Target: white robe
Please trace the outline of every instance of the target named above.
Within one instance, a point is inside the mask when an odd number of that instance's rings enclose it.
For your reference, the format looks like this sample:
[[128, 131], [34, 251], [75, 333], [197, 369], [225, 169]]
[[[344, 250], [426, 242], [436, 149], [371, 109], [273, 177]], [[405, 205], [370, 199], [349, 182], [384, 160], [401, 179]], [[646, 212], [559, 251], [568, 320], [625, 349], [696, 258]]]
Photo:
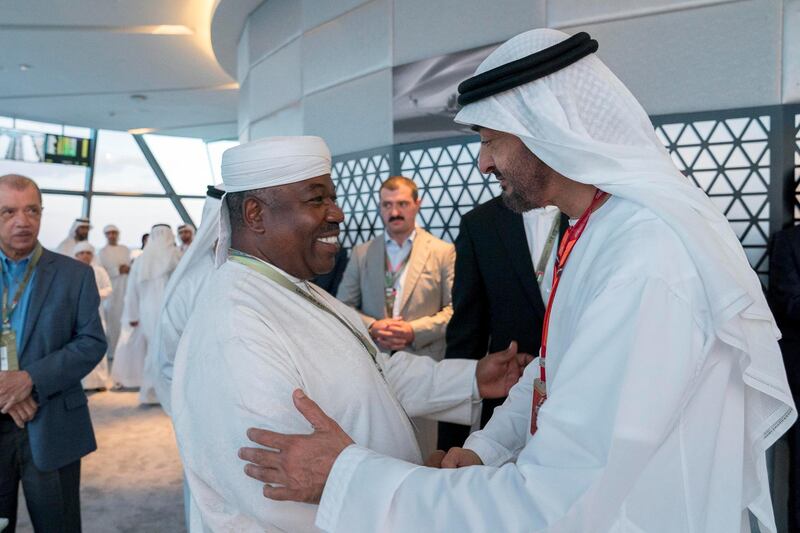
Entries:
[[206, 254], [190, 267], [178, 282], [171, 297], [162, 309], [157, 327], [154, 346], [148, 357], [148, 371], [154, 374], [153, 378], [158, 399], [166, 413], [171, 414], [171, 390], [174, 362], [179, 343], [190, 316], [196, 306], [197, 299], [204, 289], [206, 282], [214, 271], [214, 249], [210, 248]]
[[74, 237], [67, 237], [60, 243], [56, 249], [56, 252], [74, 259], [73, 251], [78, 242]]
[[335, 462], [319, 507], [317, 526], [330, 532], [483, 531], [524, 532], [677, 532], [732, 533], [750, 530], [743, 502], [758, 486], [743, 486], [748, 473], [767, 474], [763, 454], [751, 465], [745, 452], [745, 387], [738, 364], [740, 356], [713, 336], [702, 285], [690, 256], [671, 229], [648, 210], [614, 196], [592, 217], [563, 274], [552, 314], [547, 363], [549, 397], [540, 411], [536, 436], [529, 436], [532, 388], [539, 367], [533, 363], [483, 431], [473, 434], [465, 444], [482, 458], [486, 466], [443, 471], [422, 468], [352, 445]]
[[[262, 484], [242, 474], [244, 464], [237, 456], [238, 447], [252, 444], [245, 435], [248, 427], [259, 427], [287, 433], [311, 433], [311, 427], [295, 408], [290, 397], [294, 389], [302, 388], [359, 443], [391, 456], [419, 464], [422, 458], [408, 416], [427, 415], [458, 423], [471, 423], [479, 411], [480, 402], [474, 401], [475, 361], [451, 360], [436, 364], [431, 358], [399, 352], [393, 356], [377, 355], [389, 384], [384, 381], [364, 347], [337, 319], [245, 266], [228, 261], [212, 274], [197, 304], [185, 330], [176, 355], [172, 393], [172, 417], [192, 497], [206, 531], [314, 531], [315, 505], [267, 500], [262, 495]], [[321, 298], [369, 338], [357, 313], [325, 293]], [[193, 531], [200, 524], [192, 520]]]
[[130, 251], [126, 246], [120, 245], [113, 246], [107, 245], [98, 252], [99, 261], [110, 277], [113, 291], [110, 297], [103, 302], [106, 318], [106, 332], [108, 343], [108, 358], [113, 359], [120, 333], [121, 325], [121, 319], [124, 307], [124, 300], [128, 278], [128, 274], [120, 274], [119, 266], [130, 264]]
[[[112, 283], [106, 270], [101, 266], [92, 264], [97, 287], [101, 302], [98, 310], [104, 330], [107, 331], [107, 317], [104, 311], [104, 303], [113, 293]], [[81, 380], [83, 388], [87, 390], [107, 388], [111, 386], [109, 374], [107, 357], [105, 354], [96, 367], [86, 376]]]
[[[141, 387], [140, 396], [151, 397], [154, 385], [144, 372], [148, 346], [153, 337], [164, 292], [169, 276], [165, 275], [139, 282], [136, 273], [141, 263], [134, 261], [128, 282], [122, 319], [123, 325], [119, 344], [112, 370], [112, 379], [125, 387]], [[130, 322], [139, 322], [137, 326], [130, 326]]]

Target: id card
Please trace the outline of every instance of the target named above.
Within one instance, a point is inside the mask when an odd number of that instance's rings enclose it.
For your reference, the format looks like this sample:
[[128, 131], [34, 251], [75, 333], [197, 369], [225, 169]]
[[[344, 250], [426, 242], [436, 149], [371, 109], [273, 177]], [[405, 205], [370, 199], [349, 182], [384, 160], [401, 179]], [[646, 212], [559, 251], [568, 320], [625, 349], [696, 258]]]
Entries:
[[532, 406], [531, 423], [530, 431], [532, 436], [537, 430], [537, 421], [539, 410], [547, 398], [546, 385], [539, 377], [534, 380], [534, 390]]
[[19, 370], [19, 368], [16, 351], [16, 342], [14, 330], [3, 330], [0, 334], [0, 371], [14, 371]]
[[394, 304], [396, 299], [397, 291], [394, 287], [389, 287], [385, 289], [385, 306], [386, 318], [392, 318], [394, 314]]

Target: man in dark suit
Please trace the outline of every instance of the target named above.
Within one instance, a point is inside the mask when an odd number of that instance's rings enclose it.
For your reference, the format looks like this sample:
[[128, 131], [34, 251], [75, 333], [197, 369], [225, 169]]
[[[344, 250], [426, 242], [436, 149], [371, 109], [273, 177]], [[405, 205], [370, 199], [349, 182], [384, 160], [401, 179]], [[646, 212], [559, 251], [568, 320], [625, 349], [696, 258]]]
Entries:
[[[782, 334], [780, 344], [788, 380], [795, 404], [800, 406], [800, 225], [776, 233], [772, 236], [770, 255], [770, 278], [769, 287], [770, 305]], [[788, 509], [789, 513], [788, 525], [790, 533], [800, 533], [800, 424], [795, 423], [787, 434], [790, 452], [789, 487]]]
[[[506, 349], [512, 341], [517, 341], [519, 352], [537, 355], [541, 341], [541, 331], [545, 307], [535, 271], [541, 258], [538, 253], [533, 261], [529, 245], [532, 238], [523, 216], [508, 209], [499, 196], [480, 205], [462, 217], [456, 244], [455, 276], [452, 292], [453, 314], [446, 331], [446, 358], [480, 358], [489, 353]], [[444, 450], [454, 446], [462, 446], [469, 433], [469, 427], [440, 422], [438, 448]], [[481, 427], [488, 421], [495, 407], [505, 400], [484, 400]], [[557, 237], [550, 250], [548, 276], [552, 276], [552, 263], [558, 243]], [[564, 216], [557, 220], [559, 232], [563, 233], [567, 222]], [[545, 240], [540, 239], [538, 249], [544, 250]], [[543, 281], [549, 285], [549, 277]]]
[[21, 175], [0, 176], [0, 259], [3, 306], [0, 339], [0, 518], [10, 519], [7, 531], [15, 531], [18, 487], [21, 481], [34, 529], [38, 532], [77, 532], [81, 531], [79, 498], [80, 458], [97, 449], [86, 399], [80, 382], [100, 361], [107, 347], [98, 312], [99, 298], [92, 268], [73, 259], [43, 249], [38, 241], [42, 210], [41, 194], [35, 182]]

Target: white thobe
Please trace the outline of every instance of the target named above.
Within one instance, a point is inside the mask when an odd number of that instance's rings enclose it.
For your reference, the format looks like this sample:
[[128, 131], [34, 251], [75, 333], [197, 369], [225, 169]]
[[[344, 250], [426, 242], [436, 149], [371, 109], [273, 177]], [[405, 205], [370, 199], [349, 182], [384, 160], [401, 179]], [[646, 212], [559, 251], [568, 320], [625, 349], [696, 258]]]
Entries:
[[738, 362], [740, 356], [713, 336], [702, 285], [693, 263], [681, 242], [665, 223], [649, 211], [614, 196], [592, 216], [563, 273], [553, 309], [547, 356], [548, 398], [540, 411], [536, 435], [530, 436], [532, 385], [539, 368], [532, 363], [483, 431], [473, 434], [464, 445], [479, 454], [486, 466], [449, 470], [425, 469], [352, 445], [338, 457], [325, 487], [316, 524], [330, 532], [452, 531], [555, 532], [681, 532], [730, 533], [750, 530], [743, 503], [758, 487], [744, 486], [745, 470], [766, 474], [764, 458], [755, 466], [744, 460], [744, 384]]
[[[258, 427], [286, 433], [311, 433], [312, 427], [294, 407], [291, 397], [293, 389], [302, 389], [348, 432], [355, 442], [406, 461], [420, 464], [421, 456], [408, 416], [424, 415], [460, 423], [470, 423], [479, 410], [473, 394], [476, 361], [452, 360], [436, 363], [431, 358], [398, 352], [390, 358], [385, 353], [376, 355], [387, 379], [382, 378], [369, 354], [355, 336], [334, 317], [272, 281], [242, 265], [228, 261], [211, 275], [186, 327], [176, 355], [172, 393], [172, 417], [193, 501], [207, 531], [314, 531], [315, 505], [267, 500], [262, 495], [262, 483], [243, 475], [243, 463], [237, 456], [238, 447], [254, 444], [245, 437], [247, 428]], [[357, 313], [317, 287], [319, 298], [351, 323], [366, 339], [370, 338]]]
[[105, 300], [103, 305], [106, 317], [106, 334], [108, 342], [108, 357], [113, 359], [116, 346], [120, 335], [121, 321], [123, 310], [128, 274], [121, 274], [119, 270], [120, 265], [130, 265], [130, 250], [124, 245], [107, 245], [98, 252], [99, 261], [110, 277], [113, 290], [111, 297]]
[[56, 252], [69, 257], [74, 258], [73, 251], [78, 242], [74, 237], [68, 237], [61, 242], [56, 249]]
[[[98, 310], [104, 330], [107, 331], [107, 317], [104, 311], [104, 303], [113, 293], [112, 283], [108, 274], [103, 267], [92, 264], [97, 287], [101, 302]], [[81, 380], [83, 388], [88, 390], [95, 389], [107, 388], [111, 385], [109, 376], [107, 356], [105, 354], [96, 367], [86, 376]]]
[[203, 291], [207, 280], [214, 271], [214, 251], [212, 247], [207, 253], [188, 269], [175, 287], [171, 296], [162, 309], [157, 328], [154, 346], [148, 359], [148, 366], [152, 366], [157, 397], [166, 413], [171, 414], [171, 389], [175, 356], [182, 335], [190, 316], [195, 308], [198, 297]]

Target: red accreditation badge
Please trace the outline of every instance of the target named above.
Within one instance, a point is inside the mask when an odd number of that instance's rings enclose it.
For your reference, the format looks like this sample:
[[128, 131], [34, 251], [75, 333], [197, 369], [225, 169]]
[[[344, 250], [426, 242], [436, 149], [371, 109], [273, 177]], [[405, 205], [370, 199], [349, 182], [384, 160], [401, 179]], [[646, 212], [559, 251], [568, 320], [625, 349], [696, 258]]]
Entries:
[[537, 427], [537, 421], [539, 410], [547, 398], [546, 385], [541, 379], [537, 378], [534, 381], [534, 390], [532, 406], [531, 421], [531, 425], [530, 429], [531, 435], [535, 434]]

